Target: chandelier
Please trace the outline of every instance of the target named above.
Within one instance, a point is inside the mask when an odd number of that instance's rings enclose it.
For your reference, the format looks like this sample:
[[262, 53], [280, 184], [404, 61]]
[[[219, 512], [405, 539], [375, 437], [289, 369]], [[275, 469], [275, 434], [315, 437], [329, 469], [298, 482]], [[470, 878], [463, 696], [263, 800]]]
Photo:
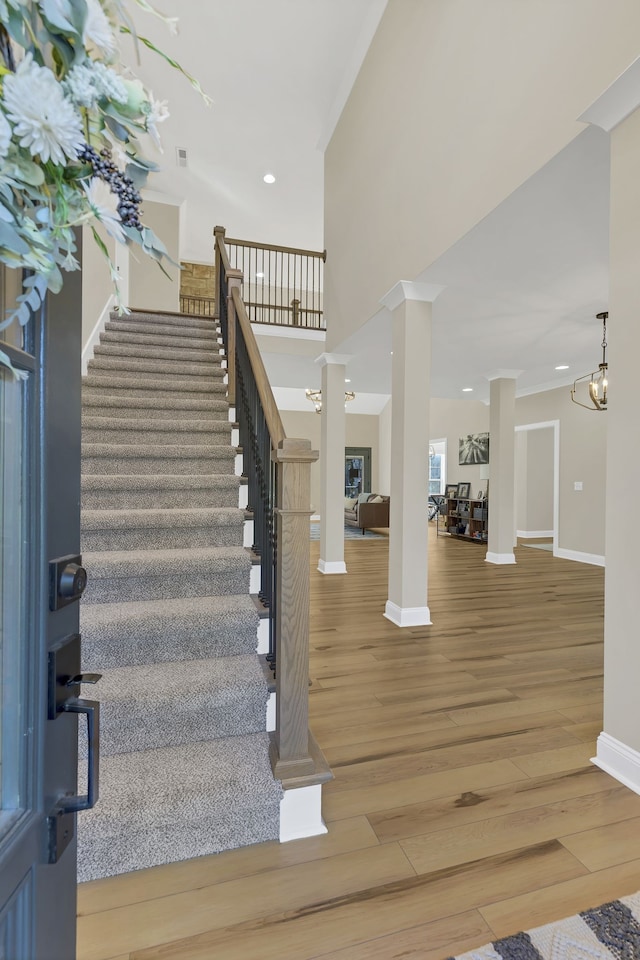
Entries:
[[[571, 398], [573, 402], [589, 410], [606, 411], [608, 399], [608, 365], [606, 356], [607, 342], [607, 332], [606, 328], [608, 316], [608, 311], [596, 314], [597, 319], [601, 319], [603, 323], [602, 348], [602, 360], [597, 371], [585, 375], [576, 379], [571, 390]], [[577, 385], [582, 385], [583, 381], [587, 381], [588, 396], [593, 406], [576, 399], [576, 392], [581, 388]]]
[[[322, 407], [322, 392], [320, 389], [316, 390], [306, 389], [305, 394], [307, 399], [313, 403], [317, 414], [321, 413]], [[355, 399], [355, 393], [352, 391], [345, 391], [344, 398], [346, 406], [347, 402]]]

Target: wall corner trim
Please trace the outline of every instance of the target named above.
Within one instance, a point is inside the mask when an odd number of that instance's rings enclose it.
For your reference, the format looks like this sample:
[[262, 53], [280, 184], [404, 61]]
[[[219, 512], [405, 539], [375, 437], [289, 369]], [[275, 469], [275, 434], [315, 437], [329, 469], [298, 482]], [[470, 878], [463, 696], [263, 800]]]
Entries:
[[608, 133], [624, 120], [640, 106], [640, 56], [630, 64], [630, 65], [577, 119], [582, 122], [595, 125], [599, 127]]
[[597, 742], [597, 752], [595, 757], [591, 758], [591, 762], [639, 795], [640, 793], [640, 753], [632, 748], [606, 733], [602, 732], [599, 736]]

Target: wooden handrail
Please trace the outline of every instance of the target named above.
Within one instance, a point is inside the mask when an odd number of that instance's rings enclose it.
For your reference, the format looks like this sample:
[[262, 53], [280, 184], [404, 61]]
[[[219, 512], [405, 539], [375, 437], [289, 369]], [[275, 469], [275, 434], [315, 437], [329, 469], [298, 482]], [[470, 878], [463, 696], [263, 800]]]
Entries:
[[225, 238], [225, 243], [237, 246], [255, 248], [268, 251], [305, 256], [321, 259], [326, 263], [326, 250], [320, 251], [313, 251], [305, 249], [249, 241], [236, 239]]
[[278, 449], [280, 443], [286, 439], [286, 435], [257, 344], [255, 340], [245, 305], [238, 287], [234, 286], [231, 292], [237, 319], [241, 327], [246, 347], [254, 374], [272, 444], [274, 450]]

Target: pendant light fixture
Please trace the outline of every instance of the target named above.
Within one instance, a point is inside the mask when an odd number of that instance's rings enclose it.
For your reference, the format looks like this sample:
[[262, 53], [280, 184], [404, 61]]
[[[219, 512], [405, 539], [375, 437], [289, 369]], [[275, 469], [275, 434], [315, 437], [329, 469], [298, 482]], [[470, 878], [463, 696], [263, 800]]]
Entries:
[[[595, 316], [603, 322], [602, 344], [602, 360], [599, 365], [598, 370], [576, 379], [571, 390], [571, 398], [573, 402], [589, 410], [606, 411], [608, 399], [608, 366], [606, 353], [607, 347], [607, 326], [608, 312], [601, 312]], [[587, 404], [576, 398], [576, 394], [586, 380], [588, 397], [592, 405]]]

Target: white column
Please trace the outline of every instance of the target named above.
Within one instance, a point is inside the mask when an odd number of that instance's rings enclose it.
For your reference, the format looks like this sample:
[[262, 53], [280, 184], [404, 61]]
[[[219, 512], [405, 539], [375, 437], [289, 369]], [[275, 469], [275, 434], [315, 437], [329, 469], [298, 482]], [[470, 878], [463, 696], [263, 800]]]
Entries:
[[488, 510], [488, 549], [485, 560], [495, 564], [512, 564], [516, 562], [513, 550], [515, 539], [515, 383], [520, 371], [510, 370], [501, 370], [487, 377], [490, 381], [490, 480]]
[[[598, 739], [595, 764], [640, 794], [640, 699], [638, 695], [638, 678], [640, 674], [640, 645], [638, 641], [638, 585], [640, 581], [640, 554], [635, 536], [635, 505], [640, 484], [640, 447], [637, 442], [637, 409], [638, 359], [640, 355], [640, 326], [637, 321], [640, 301], [640, 234], [638, 227], [640, 220], [640, 108], [613, 129], [611, 137], [610, 263], [608, 339], [609, 388], [607, 413], [582, 411], [585, 418], [607, 417], [605, 617], [604, 628], [604, 729]], [[594, 319], [593, 328], [597, 348], [597, 323]]]
[[381, 301], [391, 312], [393, 356], [392, 365], [392, 420], [388, 596], [384, 616], [400, 627], [431, 624], [428, 602], [428, 514], [427, 507], [429, 462], [428, 458], [431, 357], [431, 331], [432, 303], [443, 288], [403, 281], [397, 284]]
[[318, 570], [324, 574], [342, 574], [347, 572], [344, 556], [344, 474], [345, 428], [345, 371], [349, 356], [324, 353], [315, 361], [322, 365], [322, 409], [320, 466], [321, 470], [321, 504], [320, 555]]

